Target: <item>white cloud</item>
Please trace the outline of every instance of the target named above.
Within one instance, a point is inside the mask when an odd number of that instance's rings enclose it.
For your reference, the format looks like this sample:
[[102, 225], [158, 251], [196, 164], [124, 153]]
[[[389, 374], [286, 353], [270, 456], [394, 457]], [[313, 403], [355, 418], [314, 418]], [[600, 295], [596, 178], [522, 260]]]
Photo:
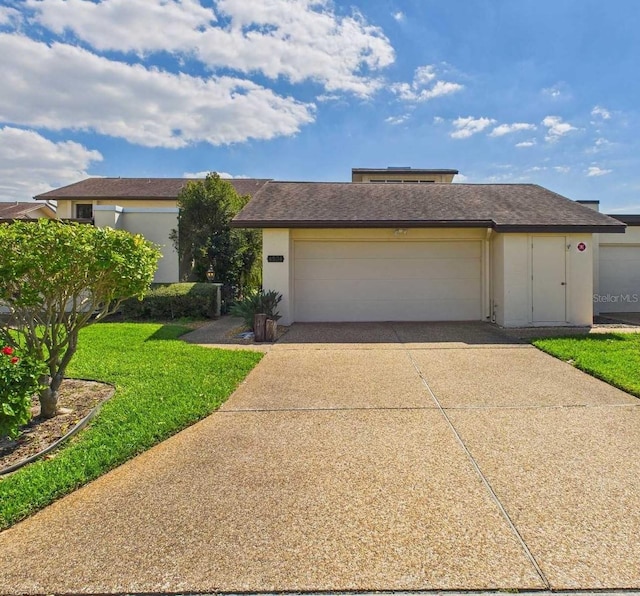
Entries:
[[522, 148], [535, 146], [537, 144], [535, 139], [531, 139], [529, 140], [520, 142], [515, 144], [516, 149], [517, 148]]
[[555, 116], [548, 116], [543, 119], [542, 124], [548, 128], [545, 138], [546, 142], [555, 142], [570, 132], [577, 130], [577, 128], [567, 123], [562, 121], [562, 118]]
[[464, 183], [468, 182], [469, 178], [469, 177], [463, 174], [455, 174], [453, 182], [458, 183]]
[[565, 174], [570, 172], [571, 170], [572, 169], [568, 166], [554, 166], [553, 168], [556, 172]]
[[460, 139], [467, 138], [477, 133], [481, 132], [496, 122], [494, 119], [483, 117], [479, 118], [467, 117], [460, 117], [455, 120], [452, 123], [455, 129], [450, 135], [453, 138]]
[[488, 135], [492, 137], [497, 137], [522, 131], [529, 130], [535, 130], [536, 126], [534, 124], [519, 122], [509, 124], [502, 124], [494, 128]]
[[[190, 178], [203, 179], [214, 170], [205, 170], [198, 172], [187, 172], [183, 173], [183, 178]], [[242, 175], [235, 175], [225, 172], [217, 172], [220, 178], [227, 179], [246, 179], [250, 176]]]
[[545, 88], [542, 90], [543, 94], [547, 95], [553, 98], [559, 98], [562, 94], [561, 90], [557, 87], [551, 87], [549, 88]]
[[391, 85], [391, 89], [401, 100], [409, 102], [423, 102], [438, 97], [452, 94], [461, 90], [465, 87], [458, 83], [439, 80], [435, 65], [426, 65], [417, 68], [414, 73], [414, 77], [412, 83], [396, 83]]
[[443, 118], [439, 116], [435, 116], [433, 120], [433, 123], [437, 125], [439, 125], [445, 122], [444, 118]]
[[594, 117], [599, 117], [604, 120], [607, 120], [611, 118], [611, 113], [606, 109], [600, 106], [596, 106], [591, 110], [591, 115]]
[[97, 151], [88, 149], [82, 145], [73, 141], [52, 142], [34, 131], [5, 126], [0, 129], [0, 200], [26, 201], [36, 195], [54, 188], [71, 183], [88, 176], [87, 170], [92, 163], [102, 161], [102, 155]]
[[597, 177], [606, 175], [611, 173], [613, 171], [610, 169], [603, 169], [597, 166], [590, 166], [586, 172], [587, 176], [590, 177]]
[[10, 7], [6, 7], [0, 6], [0, 26], [14, 25], [21, 20], [21, 13], [17, 9]]
[[167, 52], [197, 59], [210, 69], [225, 68], [246, 74], [259, 72], [273, 80], [283, 76], [295, 84], [309, 79], [319, 82], [328, 91], [347, 91], [362, 96], [369, 96], [382, 86], [382, 81], [372, 74], [394, 62], [395, 56], [391, 44], [380, 28], [370, 25], [358, 11], [344, 17], [337, 14], [330, 0], [217, 0], [212, 8], [204, 7], [196, 0], [102, 0], [98, 2], [87, 2], [83, 0], [27, 0], [27, 5], [35, 11], [35, 20], [59, 35], [68, 30], [99, 51], [133, 52], [142, 57], [155, 52]]
[[402, 11], [398, 11], [394, 13], [393, 12], [392, 17], [398, 22], [403, 22], [405, 19], [405, 15]]
[[408, 114], [401, 114], [403, 115], [395, 116], [390, 116], [386, 118], [385, 117], [385, 122], [392, 125], [398, 125], [403, 123], [410, 119], [410, 115]]
[[7, 82], [0, 97], [0, 120], [17, 124], [53, 130], [87, 130], [125, 139], [132, 143], [152, 147], [181, 147], [198, 142], [206, 142], [216, 145], [295, 134], [302, 126], [314, 120], [314, 106], [281, 96], [250, 81], [225, 76], [206, 79], [108, 60], [77, 47], [59, 43], [48, 46], [19, 35], [0, 34], [0, 55], [11, 57], [0, 61], [0, 80]]

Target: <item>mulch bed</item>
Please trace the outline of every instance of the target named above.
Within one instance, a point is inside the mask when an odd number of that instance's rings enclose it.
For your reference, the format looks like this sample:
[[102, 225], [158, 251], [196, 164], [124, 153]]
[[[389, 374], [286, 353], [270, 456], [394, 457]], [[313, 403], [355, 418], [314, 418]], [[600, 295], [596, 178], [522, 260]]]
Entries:
[[[40, 452], [54, 443], [62, 437], [94, 408], [113, 395], [114, 388], [107, 384], [91, 381], [68, 379], [61, 384], [58, 403], [63, 412], [51, 419], [43, 419], [39, 417], [40, 407], [37, 397], [33, 397], [32, 408], [32, 420], [23, 429], [19, 437], [14, 440], [4, 438], [0, 439], [0, 470], [19, 462]], [[53, 457], [52, 453], [44, 457]]]

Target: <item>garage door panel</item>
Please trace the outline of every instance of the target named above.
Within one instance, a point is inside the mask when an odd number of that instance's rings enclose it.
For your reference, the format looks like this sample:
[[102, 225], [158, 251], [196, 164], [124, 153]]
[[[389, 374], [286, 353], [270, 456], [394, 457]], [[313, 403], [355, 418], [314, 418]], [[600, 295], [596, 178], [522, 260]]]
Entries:
[[400, 294], [398, 284], [395, 280], [342, 280], [340, 284], [319, 280], [311, 280], [297, 281], [295, 285], [296, 300], [303, 301], [366, 300], [391, 301], [399, 304], [405, 300], [413, 300], [417, 301], [432, 300], [466, 299], [467, 295], [473, 299], [479, 294], [481, 286], [479, 279], [473, 282], [463, 279], [444, 280], [442, 284], [437, 280], [411, 279], [413, 280], [403, 280]]
[[296, 311], [296, 320], [303, 322], [357, 322], [380, 321], [442, 321], [465, 320], [479, 320], [481, 314], [476, 299], [451, 301], [447, 300], [406, 300], [394, 303], [394, 307], [390, 310], [388, 301], [377, 300], [355, 301], [351, 300], [321, 301], [307, 301], [300, 303]]
[[482, 247], [479, 241], [446, 241], [418, 242], [393, 240], [388, 242], [301, 241], [295, 242], [294, 289], [295, 319], [299, 321], [361, 321], [478, 320], [482, 318]]
[[296, 280], [352, 280], [356, 271], [359, 279], [383, 280], [387, 279], [402, 280], [414, 279], [417, 275], [421, 277], [427, 274], [430, 279], [460, 279], [479, 278], [478, 264], [479, 260], [466, 258], [454, 259], [431, 258], [427, 259], [356, 259], [348, 258], [344, 259], [296, 259]]
[[459, 242], [451, 241], [423, 242], [399, 241], [395, 240], [386, 242], [353, 242], [347, 241], [325, 242], [296, 242], [296, 259], [310, 259], [317, 260], [350, 258], [375, 260], [382, 259], [398, 259], [403, 258], [418, 259], [426, 246], [430, 247], [428, 251], [431, 258], [445, 258], [449, 259], [462, 258], [481, 258], [481, 247], [479, 242]]
[[640, 311], [640, 246], [600, 246], [599, 293], [601, 299], [600, 308], [601, 312], [635, 312]]

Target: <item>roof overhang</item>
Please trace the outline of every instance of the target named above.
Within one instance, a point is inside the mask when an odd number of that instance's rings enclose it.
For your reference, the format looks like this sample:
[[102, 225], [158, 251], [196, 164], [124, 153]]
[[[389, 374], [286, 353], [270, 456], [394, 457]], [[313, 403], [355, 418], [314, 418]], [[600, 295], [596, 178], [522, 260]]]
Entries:
[[314, 229], [323, 228], [343, 229], [354, 228], [472, 228], [492, 229], [500, 233], [625, 233], [626, 224], [614, 225], [535, 225], [525, 224], [521, 225], [505, 224], [499, 224], [491, 220], [426, 220], [422, 221], [408, 220], [356, 220], [352, 221], [338, 220], [311, 220], [307, 221], [295, 220], [233, 220], [229, 224], [235, 228], [259, 228], [263, 229], [276, 228]]

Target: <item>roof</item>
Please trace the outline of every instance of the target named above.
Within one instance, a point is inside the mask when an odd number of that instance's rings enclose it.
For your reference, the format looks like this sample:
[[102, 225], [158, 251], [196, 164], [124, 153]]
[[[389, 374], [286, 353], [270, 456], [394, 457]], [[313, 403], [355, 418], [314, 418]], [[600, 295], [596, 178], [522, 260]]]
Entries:
[[474, 227], [491, 228], [503, 232], [533, 231], [576, 232], [624, 232], [625, 227], [623, 223], [537, 185], [529, 184], [408, 184], [388, 185], [363, 183], [270, 182], [263, 187], [234, 219], [232, 225], [238, 227], [261, 228], [285, 227], [294, 228], [411, 227]]
[[456, 169], [426, 169], [407, 167], [389, 167], [385, 168], [352, 168], [352, 174], [358, 173], [379, 174], [388, 174], [393, 173], [397, 174], [401, 173], [422, 174], [428, 174], [435, 175], [440, 174], [455, 175], [460, 172]]
[[54, 212], [48, 205], [40, 203], [30, 202], [0, 202], [0, 220], [23, 219], [30, 219], [29, 213], [45, 208], [50, 209], [52, 217]]
[[[38, 200], [83, 199], [102, 199], [111, 198], [143, 200], [147, 199], [160, 200], [175, 200], [188, 181], [204, 180], [193, 178], [89, 178], [79, 182], [38, 195], [34, 198]], [[268, 179], [225, 179], [233, 185], [239, 195], [253, 195], [266, 183]]]
[[629, 226], [636, 226], [640, 225], [640, 214], [617, 214], [613, 215], [609, 215], [609, 216], [618, 220]]

